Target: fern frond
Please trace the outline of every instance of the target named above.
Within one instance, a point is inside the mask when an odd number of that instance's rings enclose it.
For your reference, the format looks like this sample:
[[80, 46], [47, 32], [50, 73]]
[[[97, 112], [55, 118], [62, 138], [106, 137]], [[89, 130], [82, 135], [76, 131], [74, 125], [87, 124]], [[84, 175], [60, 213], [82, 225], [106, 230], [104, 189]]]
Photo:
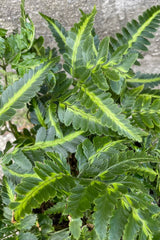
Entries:
[[59, 73], [55, 73], [56, 81], [56, 85], [55, 85], [53, 90], [52, 91], [53, 98], [56, 102], [58, 98], [62, 98], [64, 97], [65, 99], [66, 92], [68, 88], [72, 85], [73, 79], [69, 78], [67, 78], [65, 72], [57, 72]]
[[99, 134], [97, 135], [101, 135], [103, 134], [108, 135], [109, 133], [108, 129], [96, 118], [96, 116], [86, 109], [81, 106], [82, 105], [75, 103], [73, 105], [71, 99], [66, 100], [64, 103], [59, 105], [58, 113], [60, 121], [62, 122], [67, 126], [68, 126], [72, 123], [74, 129], [76, 130], [80, 129], [83, 131], [89, 131], [94, 134], [95, 133]]
[[[122, 238], [126, 240], [131, 239], [136, 239], [139, 235], [140, 239], [152, 239], [153, 235], [153, 231], [154, 227], [150, 225], [149, 221], [156, 225], [156, 220], [151, 219], [153, 215], [153, 212], [157, 212], [158, 208], [155, 204], [153, 204], [155, 208], [153, 211], [151, 202], [152, 203], [153, 199], [146, 194], [135, 192], [137, 193], [131, 193], [133, 192], [126, 193], [122, 190], [119, 184], [119, 192], [116, 184], [111, 187], [108, 187], [103, 195], [99, 195], [99, 197], [95, 200], [95, 204], [97, 200], [97, 205], [98, 211], [95, 206], [95, 210], [94, 216], [96, 217], [94, 221], [95, 221], [95, 229], [100, 240], [105, 238], [107, 234], [109, 240], [116, 239], [114, 240], [119, 240]], [[141, 210], [137, 209], [137, 205], [141, 206]], [[146, 205], [146, 198], [148, 203]]]
[[[14, 177], [22, 178], [29, 177], [29, 176], [34, 177], [35, 175], [33, 173], [32, 167], [33, 167], [29, 159], [25, 156], [21, 150], [17, 151], [16, 149], [16, 152], [14, 154], [10, 154], [10, 158], [8, 154], [7, 158], [8, 156], [12, 162], [13, 163], [6, 164], [2, 162], [2, 167], [3, 171], [6, 176], [10, 176], [10, 175]], [[4, 158], [5, 160], [5, 156], [4, 154]]]
[[75, 152], [77, 146], [80, 142], [84, 140], [84, 137], [81, 135], [85, 132], [81, 131], [73, 132], [67, 135], [66, 135], [62, 138], [58, 139], [54, 139], [55, 135], [54, 128], [51, 127], [48, 131], [48, 134], [44, 128], [42, 128], [38, 131], [36, 139], [36, 143], [34, 145], [28, 146], [23, 147], [22, 151], [26, 152], [27, 151], [31, 151], [39, 149], [50, 149], [50, 148], [56, 152], [61, 153], [59, 154], [63, 153], [65, 156], [69, 150], [69, 152]]
[[124, 228], [127, 223], [127, 221], [129, 216], [129, 212], [125, 207], [122, 200], [117, 203], [117, 209], [114, 209], [113, 213], [112, 211], [112, 217], [110, 219], [110, 227], [108, 237], [109, 240], [120, 240], [120, 238], [123, 234]]
[[114, 131], [118, 132], [119, 134], [129, 138], [137, 141], [141, 141], [140, 132], [140, 131], [131, 125], [128, 119], [125, 119], [125, 117], [121, 112], [121, 108], [114, 103], [112, 98], [111, 98], [109, 93], [106, 93], [96, 88], [93, 84], [89, 83], [86, 87], [86, 85], [81, 85], [80, 90], [81, 88], [79, 95], [79, 99], [82, 105], [86, 106], [86, 107], [91, 109], [92, 112], [94, 110], [92, 109], [97, 109], [96, 116], [103, 125], [107, 127], [112, 129]]
[[136, 239], [137, 235], [140, 230], [140, 225], [136, 218], [136, 216], [135, 212], [133, 212], [129, 215], [128, 222], [125, 227], [123, 236], [124, 240], [131, 239]]
[[134, 78], [126, 79], [127, 84], [132, 87], [138, 87], [140, 85], [144, 85], [144, 89], [151, 88], [153, 88], [159, 85], [160, 83], [160, 74], [142, 74], [139, 72], [137, 72]]
[[[128, 46], [127, 44], [123, 44], [122, 46], [117, 46], [117, 47], [116, 49], [110, 57], [109, 60], [106, 65], [109, 64], [110, 66], [114, 66], [115, 65], [120, 64], [121, 60], [122, 62], [123, 56]], [[113, 38], [109, 38], [112, 39], [113, 41]]]
[[50, 152], [46, 152], [46, 154], [49, 158], [49, 160], [52, 160], [52, 170], [53, 168], [55, 173], [59, 173], [62, 172], [66, 174], [70, 174], [70, 167], [66, 159], [62, 154], [60, 155], [56, 153]]
[[[130, 213], [128, 219], [127, 217], [127, 222], [124, 228], [123, 235], [124, 239], [128, 240], [128, 236], [129, 236], [134, 239], [139, 236], [140, 239], [152, 239], [154, 235], [154, 233], [159, 231], [157, 228], [157, 219], [153, 216], [158, 213], [159, 215], [159, 209], [156, 203], [154, 202], [152, 197], [147, 194], [143, 194], [142, 192], [136, 193], [135, 189], [135, 193], [127, 194], [121, 199], [122, 201], [123, 206], [124, 206], [128, 209]], [[140, 206], [139, 208], [135, 207], [139, 205]], [[130, 208], [127, 207], [130, 206]], [[138, 231], [135, 230], [139, 229], [138, 230]]]
[[106, 62], [108, 57], [109, 43], [109, 37], [105, 37], [104, 40], [103, 38], [99, 45], [97, 58], [96, 61], [97, 61], [96, 63], [97, 65], [102, 64]]
[[[75, 24], [68, 33], [59, 22], [43, 14], [40, 15], [47, 21], [59, 48], [59, 52], [63, 55], [63, 72], [61, 69], [60, 58], [56, 57], [56, 50], [47, 49], [43, 48], [43, 36], [34, 41], [34, 27], [24, 8], [24, 0], [21, 0], [21, 34], [14, 34], [9, 37], [5, 36], [6, 31], [0, 28], [0, 56], [2, 60], [2, 73], [6, 77], [10, 76], [4, 72], [7, 64], [11, 64], [19, 76], [23, 76], [20, 80], [16, 81], [5, 90], [1, 89], [2, 94], [0, 100], [0, 125], [9, 120], [15, 114], [15, 110], [23, 107], [25, 103], [31, 102], [27, 106], [30, 113], [30, 120], [35, 126], [30, 131], [25, 128], [23, 132], [19, 132], [14, 124], [5, 124], [4, 133], [10, 126], [17, 140], [12, 144], [8, 143], [4, 151], [0, 155], [4, 174], [0, 188], [0, 239], [30, 239], [37, 240], [41, 238], [48, 239], [69, 239], [84, 240], [88, 239], [101, 240], [156, 240], [160, 238], [160, 229], [159, 225], [160, 213], [158, 203], [160, 140], [159, 142], [160, 120], [160, 98], [158, 90], [152, 89], [160, 83], [160, 74], [134, 74], [132, 64], [138, 64], [137, 58], [143, 58], [141, 51], [148, 51], [147, 47], [150, 43], [148, 39], [153, 37], [160, 24], [160, 5], [145, 11], [138, 21], [134, 20], [122, 29], [122, 34], [117, 33], [115, 39], [106, 37], [100, 42], [94, 31], [93, 24], [96, 13], [95, 6], [90, 14], [86, 14], [80, 9], [82, 16], [80, 22]], [[58, 231], [57, 221], [62, 230]], [[64, 219], [65, 225], [61, 224]]]
[[[153, 224], [157, 225], [156, 224], [152, 217], [151, 219], [151, 214], [153, 214], [154, 210], [152, 209], [151, 211], [151, 206], [149, 206], [149, 211], [146, 207], [146, 211], [141, 211], [140, 209], [132, 208], [132, 210], [127, 221], [127, 223], [124, 229], [123, 236], [124, 239], [127, 240], [129, 236], [131, 238], [129, 239], [134, 239], [139, 236], [140, 239], [145, 239], [145, 240], [149, 239], [153, 239], [153, 235], [154, 235], [153, 231], [153, 227], [150, 226]], [[137, 196], [137, 200], [142, 203], [142, 196], [140, 196], [141, 195]], [[150, 219], [152, 224], [149, 224], [148, 220]], [[146, 199], [150, 202], [152, 200], [150, 199]]]
[[31, 48], [33, 44], [35, 37], [35, 27], [32, 21], [29, 16], [29, 15], [26, 14], [25, 9], [25, 1], [22, 0], [21, 3], [21, 15], [20, 19], [21, 25], [21, 40], [23, 43], [22, 37], [22, 35], [24, 39], [25, 39], [27, 35], [27, 40], [29, 43], [26, 49], [21, 52], [24, 53], [28, 52]]
[[121, 62], [117, 67], [117, 69], [124, 73], [127, 73], [129, 70], [133, 65], [136, 61], [138, 57], [138, 54], [136, 53], [130, 53], [126, 55]]
[[64, 200], [60, 202], [59, 202], [52, 207], [51, 207], [48, 209], [47, 209], [45, 213], [48, 214], [52, 214], [63, 213], [64, 210], [66, 206], [66, 201]]
[[[100, 159], [105, 159], [106, 164], [107, 166], [107, 160], [111, 154], [112, 156], [114, 152], [115, 154], [119, 148], [119, 150], [125, 150], [126, 146], [122, 144], [128, 141], [124, 140], [111, 141], [110, 137], [104, 137], [100, 136], [102, 137], [95, 137], [93, 140], [93, 145], [92, 142], [88, 139], [87, 138], [84, 142], [83, 140], [82, 146], [83, 152], [89, 164], [93, 164], [95, 160], [96, 161], [100, 161]], [[79, 156], [78, 150], [76, 154], [77, 160], [78, 158], [81, 162], [82, 156], [83, 155]]]
[[[9, 167], [4, 166], [2, 167], [4, 174], [6, 174], [7, 177], [11, 177], [12, 179], [12, 180], [16, 178], [16, 179], [19, 178], [20, 178], [35, 177], [36, 179], [37, 175], [33, 173], [24, 173], [26, 174], [19, 173], [16, 171], [10, 169]], [[12, 178], [13, 177], [15, 178]]]
[[143, 91], [140, 95], [144, 97], [149, 97], [153, 99], [159, 99], [160, 98], [159, 91], [158, 89], [147, 89]]
[[[82, 48], [85, 41], [88, 37], [91, 37], [91, 33], [93, 25], [93, 21], [96, 13], [96, 8], [94, 7], [92, 12], [89, 14], [83, 14], [82, 12], [82, 17], [80, 22], [77, 24], [75, 24], [73, 28], [68, 32], [68, 36], [66, 39], [66, 52], [64, 56], [65, 60], [65, 64], [64, 67], [72, 76], [77, 77], [77, 75], [81, 75], [78, 73], [81, 72], [81, 74], [84, 74], [85, 66], [86, 68], [85, 64], [86, 64], [83, 58], [83, 52]], [[87, 72], [85, 75], [86, 75], [89, 73]], [[88, 43], [88, 41], [85, 42]], [[83, 72], [82, 70], [83, 68]]]
[[[148, 155], [144, 152], [135, 153], [131, 151], [127, 151], [129, 152], [123, 152], [118, 155], [117, 154], [112, 157], [108, 162], [106, 169], [107, 170], [103, 169], [98, 175], [99, 177], [103, 179], [114, 178], [115, 174], [116, 176], [121, 175], [126, 172], [135, 171], [135, 168], [137, 168], [137, 173], [139, 168], [140, 173], [141, 171], [141, 166], [143, 170], [143, 163], [152, 162], [158, 162], [158, 159], [153, 156], [150, 156]], [[149, 172], [149, 167], [147, 172], [147, 170], [146, 169], [146, 174], [148, 171], [148, 176], [153, 173], [151, 167]], [[158, 174], [154, 171], [155, 172], [155, 176]]]
[[21, 17], [20, 18], [21, 26], [24, 27], [26, 19], [25, 6], [25, 0], [21, 0], [21, 6], [20, 4], [21, 12]]
[[51, 163], [50, 165], [48, 160], [47, 164], [38, 164], [36, 168], [35, 167], [35, 171], [39, 177], [39, 179], [37, 178], [27, 178], [23, 179], [22, 183], [17, 186], [15, 190], [19, 194], [16, 201], [16, 204], [12, 203], [11, 208], [12, 206], [15, 210], [15, 217], [17, 220], [21, 217], [25, 217], [23, 216], [27, 213], [30, 213], [33, 208], [37, 207], [43, 202], [56, 195], [56, 191], [60, 190], [66, 193], [74, 186], [74, 182], [70, 176], [65, 175], [61, 173], [58, 174], [54, 173], [54, 169], [52, 169], [52, 165]]
[[[81, 89], [78, 95], [78, 98], [73, 96], [67, 100], [67, 101], [60, 105], [59, 110], [59, 116], [60, 120], [68, 127], [72, 122], [74, 129], [78, 130], [79, 128], [85, 131], [89, 130], [91, 133], [104, 134], [108, 135], [107, 128], [118, 132], [119, 134], [141, 142], [140, 131], [131, 125], [128, 119], [125, 119], [125, 115], [121, 114], [121, 110], [119, 106], [114, 103], [112, 98], [110, 97], [110, 93], [106, 93], [99, 89], [94, 85], [93, 86], [91, 82], [86, 88], [86, 85], [83, 85], [79, 88]], [[79, 103], [80, 100], [81, 106]], [[66, 110], [65, 107], [65, 103], [66, 105]]]
[[159, 26], [160, 21], [160, 6], [154, 6], [144, 12], [142, 16], [141, 14], [138, 19], [139, 19], [139, 21], [133, 20], [127, 24], [127, 27], [123, 28], [122, 31], [123, 34], [119, 33], [116, 34], [116, 39], [112, 38], [110, 40], [110, 50], [114, 49], [114, 51], [118, 47], [125, 44], [129, 44], [126, 50], [125, 51], [125, 55], [131, 49], [138, 51], [146, 51], [148, 50], [146, 46], [150, 44], [150, 43], [147, 38], [151, 38], [154, 37], [153, 32], [157, 32], [156, 31]]
[[15, 187], [13, 183], [11, 182], [13, 181], [11, 181], [5, 177], [3, 177], [3, 182], [1, 196], [3, 204], [8, 206], [10, 202], [14, 201], [15, 197], [15, 193], [14, 191]]
[[66, 39], [67, 35], [68, 35], [66, 30], [65, 29], [58, 21], [47, 16], [41, 13], [40, 14], [48, 23], [50, 29], [58, 45], [60, 53], [64, 53], [65, 49]]
[[121, 100], [121, 104], [123, 111], [124, 113], [125, 111], [126, 116], [131, 116], [132, 109], [135, 103], [137, 96], [138, 96], [142, 93], [144, 86], [142, 85], [139, 86], [135, 88], [128, 89], [127, 88], [125, 92], [123, 96], [122, 94]]
[[109, 88], [106, 77], [105, 77], [101, 68], [97, 69], [98, 68], [94, 68], [91, 73], [92, 80], [97, 87], [103, 90], [108, 90]]
[[96, 198], [95, 203], [95, 207], [94, 220], [95, 230], [97, 234], [98, 238], [98, 239], [102, 240], [106, 239], [107, 233], [107, 226], [109, 222], [110, 218], [115, 207], [116, 201], [118, 200], [119, 196], [118, 188], [106, 188], [108, 189], [104, 190], [105, 193]]
[[45, 121], [49, 126], [50, 127], [54, 127], [55, 131], [57, 137], [62, 138], [63, 136], [63, 134], [58, 121], [56, 114], [56, 105], [51, 103], [50, 103], [48, 107], [47, 115]]
[[15, 113], [15, 109], [18, 109], [23, 107], [25, 102], [26, 104], [31, 98], [35, 96], [36, 93], [39, 89], [44, 79], [48, 73], [48, 70], [52, 68], [59, 60], [58, 56], [51, 61], [42, 65], [41, 65], [33, 70], [30, 70], [29, 73], [25, 74], [24, 77], [17, 81], [12, 85], [9, 86], [3, 93], [0, 100], [0, 121], [5, 121], [10, 119]]
[[[37, 104], [37, 101], [34, 99], [33, 98], [32, 103], [34, 108], [34, 112], [38, 121], [38, 123], [40, 123], [42, 127], [46, 127], [46, 125], [44, 119], [45, 109], [42, 103], [41, 102], [40, 100]], [[33, 113], [31, 113], [31, 118], [33, 118]]]
[[151, 96], [146, 96], [140, 95], [136, 100], [134, 105], [133, 108], [132, 116], [134, 120], [139, 126], [143, 126], [143, 129], [146, 125], [149, 128], [154, 128], [154, 126], [158, 127], [159, 129], [160, 125], [160, 118], [159, 120], [160, 114], [160, 110], [159, 112], [160, 104], [160, 99], [156, 99], [152, 102]]
[[150, 182], [153, 182], [156, 178], [158, 174], [156, 171], [151, 168], [150, 168], [146, 166], [143, 167], [142, 165], [139, 169], [139, 167], [134, 167], [132, 168], [131, 166], [131, 172], [134, 173], [134, 172], [138, 174], [139, 176], [143, 176], [145, 178], [149, 178]]
[[72, 189], [71, 194], [68, 200], [67, 209], [66, 211], [70, 214], [72, 218], [78, 218], [83, 216], [83, 214], [85, 211], [90, 209], [91, 205], [96, 197], [98, 196], [99, 192], [103, 190], [105, 186], [104, 186], [103, 182], [102, 185], [95, 181], [86, 181], [86, 184], [80, 185], [80, 184], [76, 186], [76, 187]]

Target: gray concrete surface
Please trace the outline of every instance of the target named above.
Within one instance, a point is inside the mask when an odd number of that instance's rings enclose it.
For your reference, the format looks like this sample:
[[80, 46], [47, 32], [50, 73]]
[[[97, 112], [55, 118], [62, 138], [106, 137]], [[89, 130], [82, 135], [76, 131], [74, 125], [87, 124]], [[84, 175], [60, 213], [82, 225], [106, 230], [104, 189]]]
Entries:
[[[140, 13], [141, 15], [143, 11], [150, 7], [154, 5], [160, 5], [160, 0], [59, 0], [26, 0], [26, 12], [28, 12], [34, 23], [36, 27], [36, 36], [44, 35], [46, 45], [55, 45], [54, 41], [45, 21], [41, 17], [37, 12], [41, 12], [59, 20], [68, 30], [72, 25], [73, 23], [79, 20], [80, 14], [78, 9], [80, 8], [86, 12], [90, 12], [95, 4], [97, 8], [97, 13], [95, 21], [95, 27], [97, 31], [101, 38], [106, 35], [113, 36], [116, 32], [120, 31], [121, 27], [126, 25], [127, 22], [134, 18], [137, 18]], [[0, 0], [0, 27], [7, 28], [10, 32], [15, 29], [19, 26], [20, 8], [20, 0]], [[150, 50], [145, 56], [145, 60], [143, 61], [141, 69], [148, 72], [159, 72], [159, 67], [160, 53], [159, 49], [160, 45], [160, 29], [156, 34], [156, 38], [152, 42]]]
[[13, 142], [15, 140], [14, 136], [10, 133], [6, 132], [6, 134], [0, 136], [0, 151], [3, 151], [5, 148], [5, 146], [8, 141]]

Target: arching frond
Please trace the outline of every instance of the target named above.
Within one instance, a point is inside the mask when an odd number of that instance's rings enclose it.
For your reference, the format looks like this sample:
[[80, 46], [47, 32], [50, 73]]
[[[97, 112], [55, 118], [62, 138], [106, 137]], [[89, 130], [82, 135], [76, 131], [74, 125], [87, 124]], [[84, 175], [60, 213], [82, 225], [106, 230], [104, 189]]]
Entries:
[[[79, 78], [81, 72], [81, 77], [83, 73], [85, 77], [89, 73], [86, 68], [86, 63], [83, 58], [83, 48], [86, 40], [89, 36], [92, 40], [91, 33], [93, 26], [93, 22], [96, 12], [96, 8], [94, 7], [92, 12], [89, 14], [83, 14], [82, 12], [82, 17], [80, 22], [77, 24], [75, 24], [73, 28], [68, 32], [68, 36], [66, 40], [66, 52], [64, 56], [65, 60], [65, 63], [64, 68], [73, 76]], [[92, 45], [91, 41], [90, 43], [90, 47]], [[86, 41], [87, 44], [89, 42], [87, 41]]]
[[86, 108], [90, 108], [92, 113], [94, 110], [96, 116], [103, 125], [107, 127], [112, 129], [112, 130], [117, 132], [121, 135], [125, 136], [131, 139], [134, 139], [138, 141], [141, 141], [140, 133], [138, 129], [134, 128], [130, 123], [128, 119], [125, 119], [125, 117], [121, 112], [121, 108], [115, 104], [109, 93], [106, 93], [95, 87], [94, 85], [88, 84], [88, 86], [84, 85], [80, 86], [79, 100], [83, 106], [84, 105]]
[[114, 38], [110, 38], [110, 49], [112, 53], [113, 49], [115, 50], [120, 46], [124, 44], [128, 44], [128, 46], [125, 51], [125, 54], [131, 49], [138, 51], [146, 51], [148, 50], [146, 46], [150, 44], [148, 38], [152, 38], [154, 37], [153, 33], [158, 29], [160, 21], [160, 6], [154, 6], [149, 9], [145, 11], [142, 15], [139, 16], [138, 21], [134, 20], [131, 21], [133, 22], [128, 22], [126, 27], [122, 28], [122, 34], [117, 32], [115, 40]]
[[45, 128], [40, 128], [37, 134], [36, 138], [36, 142], [34, 145], [28, 146], [23, 147], [22, 150], [23, 152], [36, 150], [41, 149], [51, 149], [55, 151], [56, 152], [66, 155], [68, 151], [71, 152], [75, 152], [77, 146], [80, 142], [84, 140], [84, 137], [81, 135], [85, 132], [81, 131], [73, 132], [69, 134], [66, 135], [62, 138], [55, 139], [55, 131], [53, 127], [52, 127], [46, 131]]
[[144, 95], [140, 95], [136, 100], [134, 105], [133, 107], [132, 116], [135, 122], [140, 126], [144, 128], [145, 128], [146, 125], [149, 128], [154, 128], [154, 126], [158, 127], [159, 129], [160, 125], [160, 118], [159, 120], [160, 114], [160, 110], [159, 112], [160, 106], [160, 99], [155, 99], [152, 103], [152, 100], [151, 95], [146, 96]]
[[144, 85], [144, 89], [151, 88], [153, 88], [159, 85], [160, 83], [160, 74], [142, 74], [140, 72], [136, 73], [136, 74], [134, 78], [127, 79], [126, 81], [129, 86], [136, 87], [140, 85]]
[[32, 209], [39, 206], [42, 202], [46, 201], [52, 197], [56, 196], [56, 191], [61, 189], [62, 192], [62, 190], [67, 193], [74, 185], [74, 183], [71, 177], [63, 174], [62, 173], [56, 174], [52, 168], [52, 163], [46, 162], [48, 163], [47, 165], [43, 164], [37, 164], [35, 171], [39, 177], [40, 178], [25, 178], [22, 182], [21, 184], [16, 187], [16, 191], [19, 195], [19, 198], [17, 198], [16, 204], [12, 204], [12, 206], [15, 210], [15, 217], [17, 220], [21, 217], [24, 217], [25, 213], [30, 213]]
[[48, 23], [50, 29], [55, 39], [58, 44], [59, 49], [61, 53], [64, 53], [65, 49], [66, 39], [67, 35], [67, 31], [65, 29], [58, 21], [58, 20], [53, 19], [41, 13], [40, 14]]
[[26, 104], [31, 98], [35, 96], [36, 92], [40, 89], [40, 86], [48, 73], [48, 70], [52, 68], [59, 60], [58, 56], [51, 61], [42, 65], [41, 65], [33, 70], [30, 70], [29, 73], [25, 74], [24, 77], [17, 81], [12, 85], [7, 88], [3, 93], [0, 100], [0, 122], [5, 121], [10, 119], [15, 113], [15, 109], [19, 109], [23, 107], [25, 102]]

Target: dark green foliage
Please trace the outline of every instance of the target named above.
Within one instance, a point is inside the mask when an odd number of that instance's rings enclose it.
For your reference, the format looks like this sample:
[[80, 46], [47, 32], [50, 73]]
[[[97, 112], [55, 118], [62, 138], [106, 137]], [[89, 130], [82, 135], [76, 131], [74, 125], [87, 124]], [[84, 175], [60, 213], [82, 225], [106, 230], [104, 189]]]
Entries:
[[[153, 7], [145, 12], [140, 16], [138, 21], [133, 20], [122, 29], [122, 33], [117, 33], [115, 38], [106, 37], [100, 41], [93, 28], [93, 24], [96, 12], [95, 6], [90, 14], [85, 14], [81, 9], [82, 19], [68, 31], [56, 20], [41, 13], [42, 17], [46, 20], [59, 48], [63, 65], [59, 64], [60, 59], [55, 49], [45, 48], [43, 44], [44, 40], [41, 36], [36, 40], [34, 25], [24, 9], [24, 0], [21, 0], [21, 32], [7, 36], [5, 29], [0, 28], [0, 67], [4, 84], [0, 88], [0, 116], [1, 134], [10, 131], [14, 134], [15, 139], [14, 143], [8, 142], [4, 150], [0, 155], [4, 175], [0, 187], [0, 238], [13, 240], [87, 240], [156, 240], [160, 239], [160, 213], [159, 208], [160, 194], [159, 189], [160, 137], [160, 104], [159, 89], [154, 89], [160, 82], [160, 74], [150, 74], [134, 73], [132, 66], [138, 63], [137, 59], [142, 57], [142, 51], [147, 51], [150, 38], [154, 37], [153, 33], [158, 29], [160, 22], [160, 6]], [[23, 108], [26, 103], [28, 120], [32, 123], [31, 128], [18, 131], [17, 127], [12, 121], [17, 109]], [[9, 64], [14, 72], [6, 72]]]

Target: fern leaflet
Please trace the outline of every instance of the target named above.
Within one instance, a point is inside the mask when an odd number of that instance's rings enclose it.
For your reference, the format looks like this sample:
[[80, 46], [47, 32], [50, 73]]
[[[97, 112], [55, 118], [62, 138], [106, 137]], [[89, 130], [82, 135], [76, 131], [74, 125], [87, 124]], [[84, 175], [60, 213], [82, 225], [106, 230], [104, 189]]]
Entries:
[[41, 65], [33, 70], [30, 70], [29, 73], [25, 74], [24, 77], [17, 81], [12, 85], [7, 88], [3, 93], [0, 100], [0, 121], [4, 121], [8, 120], [15, 114], [15, 110], [13, 109], [18, 109], [23, 107], [25, 102], [26, 104], [31, 98], [35, 96], [36, 93], [39, 89], [44, 79], [48, 73], [48, 70], [52, 68], [59, 60], [58, 56], [51, 61], [42, 65]]

